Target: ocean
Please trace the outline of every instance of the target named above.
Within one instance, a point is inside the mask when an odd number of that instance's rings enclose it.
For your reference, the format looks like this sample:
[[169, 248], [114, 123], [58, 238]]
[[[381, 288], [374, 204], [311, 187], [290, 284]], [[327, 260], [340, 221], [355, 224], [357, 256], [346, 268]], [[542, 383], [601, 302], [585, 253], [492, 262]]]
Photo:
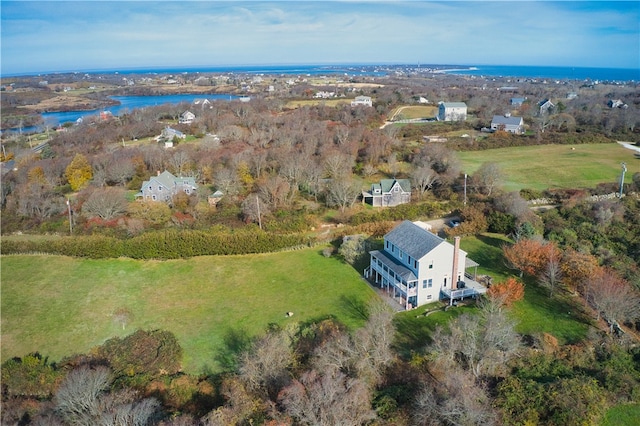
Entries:
[[303, 65], [260, 65], [228, 66], [168, 67], [77, 71], [74, 73], [101, 74], [138, 75], [151, 74], [200, 74], [204, 73], [225, 74], [234, 74], [310, 76], [325, 75], [364, 76], [379, 77], [396, 73], [437, 71], [453, 74], [473, 75], [488, 77], [532, 78], [543, 79], [570, 79], [579, 80], [624, 82], [629, 81], [640, 82], [640, 68], [625, 69], [617, 68], [540, 66], [484, 65], [426, 64], [354, 64], [332, 65], [327, 64]]
[[490, 77], [534, 78], [541, 79], [561, 79], [622, 82], [627, 81], [640, 81], [640, 69], [600, 68], [574, 67], [532, 66], [479, 65], [466, 67], [468, 69], [457, 69], [449, 72], [455, 74], [472, 75]]

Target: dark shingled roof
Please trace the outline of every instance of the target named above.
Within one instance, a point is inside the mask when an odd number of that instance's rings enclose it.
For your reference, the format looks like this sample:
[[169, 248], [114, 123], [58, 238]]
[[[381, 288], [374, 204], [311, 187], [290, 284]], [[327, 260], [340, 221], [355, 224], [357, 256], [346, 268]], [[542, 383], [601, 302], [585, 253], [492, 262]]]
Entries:
[[411, 221], [405, 220], [400, 224], [384, 236], [385, 240], [390, 242], [415, 259], [420, 259], [439, 245], [446, 241], [434, 234], [418, 226]]

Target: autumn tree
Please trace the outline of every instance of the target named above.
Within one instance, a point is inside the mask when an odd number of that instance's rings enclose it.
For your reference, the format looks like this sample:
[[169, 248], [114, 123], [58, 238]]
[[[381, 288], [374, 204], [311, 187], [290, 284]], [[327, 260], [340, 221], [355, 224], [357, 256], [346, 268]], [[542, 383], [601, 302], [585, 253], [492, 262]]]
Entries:
[[86, 186], [93, 176], [92, 168], [84, 155], [77, 153], [65, 171], [65, 175], [73, 191], [76, 191]]
[[327, 187], [326, 202], [329, 207], [338, 207], [343, 212], [354, 204], [358, 195], [361, 193], [361, 187], [359, 183], [352, 178], [349, 174], [345, 176], [331, 179]]
[[562, 281], [567, 287], [575, 291], [582, 288], [587, 279], [592, 276], [594, 272], [598, 269], [598, 260], [592, 255], [587, 253], [583, 253], [570, 248], [564, 251], [560, 265], [562, 274]]
[[532, 276], [536, 276], [544, 267], [549, 258], [549, 251], [552, 247], [542, 240], [532, 239], [522, 239], [511, 245], [503, 245], [502, 250], [506, 265], [510, 268], [520, 271], [520, 278], [525, 274]]
[[513, 303], [523, 299], [524, 297], [524, 284], [516, 279], [514, 278], [508, 278], [506, 281], [499, 283], [492, 284], [490, 288], [488, 289], [486, 294], [488, 298], [495, 299], [497, 303], [500, 303], [509, 308]]

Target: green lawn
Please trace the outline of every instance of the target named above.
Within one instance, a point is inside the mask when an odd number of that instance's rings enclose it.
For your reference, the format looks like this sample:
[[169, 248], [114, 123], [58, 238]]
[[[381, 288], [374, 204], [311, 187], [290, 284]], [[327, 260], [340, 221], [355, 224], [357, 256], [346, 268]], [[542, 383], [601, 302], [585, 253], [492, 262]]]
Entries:
[[[1, 272], [2, 360], [36, 351], [57, 360], [74, 353], [84, 353], [112, 336], [124, 336], [138, 329], [166, 329], [175, 334], [184, 350], [184, 370], [191, 373], [220, 371], [228, 349], [227, 344], [238, 336], [252, 336], [260, 333], [271, 323], [284, 325], [288, 322], [308, 320], [333, 315], [348, 326], [355, 327], [363, 324], [362, 307], [375, 293], [362, 281], [358, 272], [335, 258], [325, 258], [319, 248], [280, 253], [242, 256], [200, 257], [184, 260], [160, 261], [141, 261], [126, 259], [92, 260], [53, 256], [3, 256]], [[122, 308], [131, 312], [131, 319], [124, 330], [113, 314]], [[284, 318], [287, 311], [295, 312], [293, 318]]]
[[505, 176], [504, 190], [515, 191], [525, 188], [541, 190], [559, 188], [583, 188], [593, 187], [602, 182], [619, 182], [621, 170], [621, 162], [626, 162], [628, 170], [624, 180], [630, 183], [633, 173], [640, 171], [640, 160], [634, 158], [632, 151], [617, 144], [585, 144], [583, 145], [550, 145], [504, 148], [473, 152], [462, 152], [458, 153], [463, 165], [463, 172], [473, 174], [484, 162], [495, 162], [499, 164]]
[[608, 410], [601, 424], [603, 426], [628, 426], [640, 424], [640, 404], [626, 404], [624, 405], [618, 405], [613, 407]]

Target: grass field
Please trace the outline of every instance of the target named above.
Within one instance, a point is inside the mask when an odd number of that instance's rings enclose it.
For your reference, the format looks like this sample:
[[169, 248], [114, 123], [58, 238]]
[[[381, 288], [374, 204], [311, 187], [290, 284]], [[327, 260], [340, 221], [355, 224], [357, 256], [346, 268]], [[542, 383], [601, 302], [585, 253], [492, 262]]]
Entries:
[[430, 106], [422, 105], [420, 106], [403, 106], [396, 109], [388, 116], [397, 120], [404, 119], [429, 118], [434, 117], [438, 114], [438, 106]]
[[[1, 272], [2, 360], [36, 351], [55, 360], [74, 353], [84, 353], [112, 336], [124, 336], [138, 329], [166, 329], [175, 334], [184, 350], [184, 370], [191, 373], [220, 371], [228, 349], [226, 343], [235, 336], [253, 336], [262, 332], [271, 323], [283, 325], [287, 322], [308, 320], [332, 314], [348, 326], [357, 327], [363, 323], [362, 306], [375, 294], [362, 280], [358, 272], [335, 258], [325, 258], [317, 248], [298, 251], [258, 255], [218, 257], [199, 257], [186, 260], [164, 261], [139, 261], [127, 259], [92, 260], [53, 256], [3, 256]], [[120, 310], [127, 310], [132, 316], [124, 331], [113, 315]], [[287, 311], [295, 312], [293, 318], [284, 318]]]
[[585, 144], [583, 145], [549, 145], [525, 147], [502, 148], [475, 152], [460, 152], [459, 156], [463, 165], [463, 172], [473, 174], [484, 162], [495, 162], [499, 164], [505, 176], [504, 190], [514, 191], [526, 188], [541, 190], [559, 188], [589, 188], [603, 182], [619, 182], [622, 162], [626, 162], [627, 170], [624, 182], [630, 182], [633, 174], [640, 171], [640, 160], [634, 158], [632, 151], [617, 144]]
[[623, 405], [618, 405], [613, 407], [607, 411], [601, 424], [603, 426], [628, 426], [640, 424], [640, 404], [625, 404]]

